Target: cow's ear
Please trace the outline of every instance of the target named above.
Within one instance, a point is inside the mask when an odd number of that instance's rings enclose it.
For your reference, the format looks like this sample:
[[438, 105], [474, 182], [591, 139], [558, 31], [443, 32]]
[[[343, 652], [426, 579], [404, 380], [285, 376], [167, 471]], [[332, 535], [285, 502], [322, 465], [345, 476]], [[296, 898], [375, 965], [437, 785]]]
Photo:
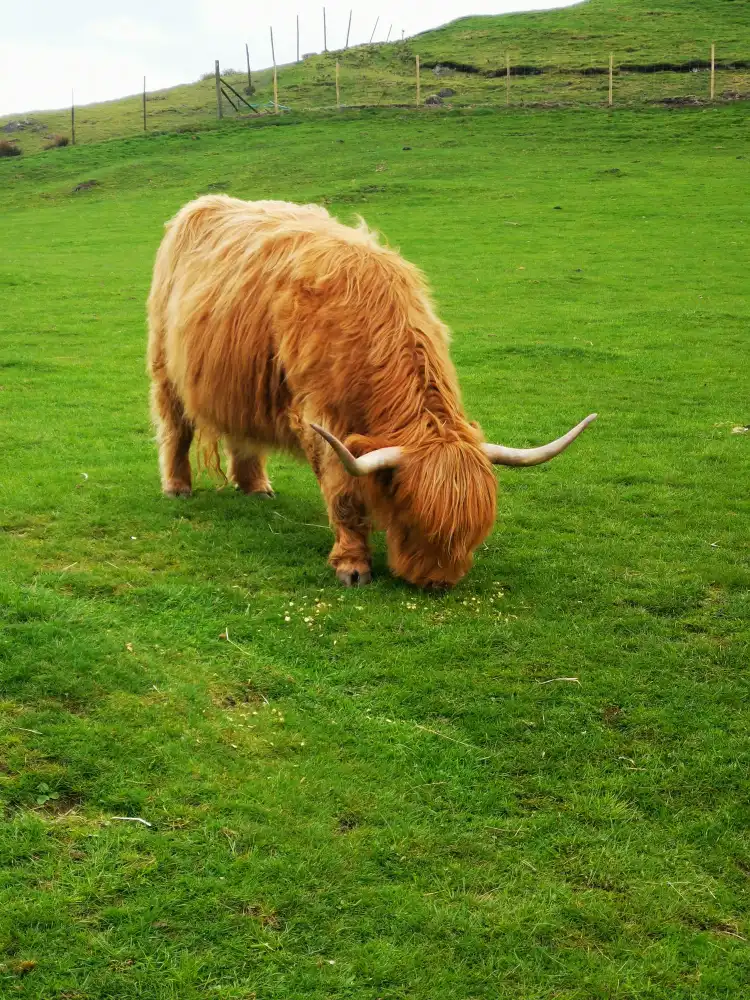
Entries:
[[[387, 441], [378, 437], [367, 435], [350, 435], [346, 440], [346, 445], [354, 455], [358, 457], [381, 448], [388, 447]], [[384, 468], [374, 473], [374, 478], [385, 497], [392, 498], [395, 492], [394, 469], [390, 468]]]
[[348, 436], [344, 439], [344, 443], [354, 456], [358, 458], [367, 453], [378, 449], [382, 447], [387, 447], [388, 443], [369, 435], [353, 434]]

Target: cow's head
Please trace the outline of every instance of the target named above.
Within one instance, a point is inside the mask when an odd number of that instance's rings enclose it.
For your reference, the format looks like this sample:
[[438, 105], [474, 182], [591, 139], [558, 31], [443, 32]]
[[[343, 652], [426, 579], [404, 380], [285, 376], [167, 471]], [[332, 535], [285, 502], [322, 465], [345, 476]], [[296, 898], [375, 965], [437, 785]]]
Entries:
[[[390, 566], [394, 573], [417, 586], [429, 588], [454, 586], [471, 568], [474, 551], [492, 530], [496, 512], [496, 486], [492, 470], [492, 464], [524, 466], [546, 462], [564, 450], [597, 416], [592, 413], [562, 437], [544, 446], [530, 449], [514, 449], [482, 442], [471, 434], [444, 440], [432, 438], [427, 442], [408, 447], [390, 446], [372, 448], [367, 438], [355, 435], [347, 439], [348, 446], [316, 423], [310, 426], [332, 446], [350, 476], [361, 477], [372, 514], [386, 533]], [[356, 458], [350, 448], [362, 453]]]

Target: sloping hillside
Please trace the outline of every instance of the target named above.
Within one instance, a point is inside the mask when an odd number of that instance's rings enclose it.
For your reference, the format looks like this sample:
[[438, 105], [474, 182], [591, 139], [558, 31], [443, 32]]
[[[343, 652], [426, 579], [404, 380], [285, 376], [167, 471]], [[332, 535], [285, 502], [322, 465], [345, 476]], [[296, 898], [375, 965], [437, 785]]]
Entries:
[[543, 12], [532, 12], [493, 17], [467, 17], [413, 39], [412, 43], [427, 60], [453, 60], [485, 71], [504, 67], [504, 54], [509, 51], [513, 60], [543, 68], [567, 67], [580, 69], [606, 64], [610, 51], [615, 53], [617, 61], [647, 67], [665, 63], [675, 64], [708, 58], [711, 43], [716, 42], [718, 61], [750, 60], [750, 0], [587, 0], [573, 7]]
[[[423, 69], [421, 95], [423, 100], [441, 89], [455, 91], [444, 99], [453, 105], [539, 104], [549, 106], [604, 102], [607, 92], [606, 69], [611, 51], [616, 62], [615, 105], [664, 100], [677, 102], [708, 99], [710, 45], [716, 42], [716, 99], [750, 97], [750, 0], [588, 0], [574, 7], [544, 12], [464, 18], [402, 42], [360, 47], [343, 52], [321, 54], [279, 69], [279, 99], [282, 107], [298, 112], [331, 110], [336, 107], [335, 65], [340, 61], [340, 103], [347, 107], [415, 103], [415, 57], [419, 54]], [[202, 80], [148, 95], [148, 130], [153, 131], [206, 128], [216, 121], [216, 104], [213, 74]], [[141, 95], [77, 109], [76, 138], [79, 143], [138, 133], [143, 129]], [[42, 149], [50, 134], [70, 134], [70, 113], [67, 109], [0, 119], [0, 129], [26, 153]], [[251, 100], [264, 115], [272, 112], [272, 81], [270, 69], [254, 74]], [[247, 81], [243, 73], [226, 72], [229, 83], [244, 94]], [[238, 113], [225, 102], [227, 117]], [[244, 114], [253, 117], [251, 110], [238, 103]], [[510, 88], [505, 75], [510, 62]]]

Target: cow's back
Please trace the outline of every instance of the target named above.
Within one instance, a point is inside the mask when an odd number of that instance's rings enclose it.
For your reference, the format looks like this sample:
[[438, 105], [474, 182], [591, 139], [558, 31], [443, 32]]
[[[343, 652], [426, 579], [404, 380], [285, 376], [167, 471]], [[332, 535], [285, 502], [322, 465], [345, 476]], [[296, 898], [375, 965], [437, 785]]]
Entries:
[[[447, 354], [447, 332], [435, 316], [420, 273], [393, 251], [381, 246], [363, 224], [358, 229], [342, 225], [322, 208], [273, 201], [247, 202], [225, 196], [205, 196], [185, 206], [169, 224], [156, 259], [150, 304], [152, 352], [162, 352], [165, 370], [180, 395], [190, 419], [221, 434], [233, 434], [294, 450], [300, 420], [321, 420], [327, 413], [337, 426], [368, 426], [375, 395], [380, 409], [394, 410], [393, 387], [401, 385], [400, 396], [421, 379], [420, 369], [443, 372], [442, 390], [453, 391], [453, 370]], [[402, 397], [396, 408], [410, 407]]]

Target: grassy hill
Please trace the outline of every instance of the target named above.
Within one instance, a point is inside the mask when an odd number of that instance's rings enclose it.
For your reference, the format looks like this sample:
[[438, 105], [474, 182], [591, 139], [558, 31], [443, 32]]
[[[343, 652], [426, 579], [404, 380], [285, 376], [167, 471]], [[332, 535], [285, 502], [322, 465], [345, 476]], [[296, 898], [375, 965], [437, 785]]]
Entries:
[[[329, 111], [335, 107], [335, 62], [341, 61], [341, 101], [346, 106], [405, 104], [415, 101], [415, 57], [418, 53], [424, 66], [422, 98], [445, 86], [455, 91], [449, 102], [454, 106], [501, 105], [506, 101], [505, 66], [509, 57], [512, 68], [510, 103], [553, 105], [601, 103], [606, 99], [607, 80], [602, 74], [613, 51], [618, 68], [614, 99], [618, 105], [661, 100], [707, 100], [709, 93], [707, 66], [712, 40], [717, 46], [717, 98], [750, 97], [750, 0], [589, 0], [575, 7], [545, 12], [465, 18], [399, 43], [357, 47], [346, 52], [321, 54], [279, 69], [280, 102], [296, 112]], [[216, 112], [213, 76], [203, 80], [148, 95], [148, 127], [152, 131], [205, 128], [214, 124]], [[141, 95], [88, 106], [77, 109], [77, 142], [82, 143], [141, 132]], [[10, 134], [26, 153], [43, 148], [46, 135], [70, 133], [70, 114], [68, 109], [21, 116], [32, 120], [23, 130]], [[267, 114], [272, 95], [271, 72], [254, 73], [255, 101]], [[245, 75], [228, 73], [228, 79], [238, 91], [247, 84]], [[19, 119], [19, 115], [0, 118], [0, 129]]]
[[485, 71], [504, 66], [504, 53], [510, 50], [513, 60], [548, 68], [565, 67], [582, 69], [606, 63], [610, 52], [614, 52], [618, 62], [647, 66], [667, 61], [675, 63], [707, 58], [711, 42], [716, 42], [718, 57], [726, 61], [737, 59], [750, 60], [750, 0], [586, 0], [575, 6], [556, 10], [489, 17], [468, 17], [413, 38], [414, 47], [428, 60], [454, 59]]

